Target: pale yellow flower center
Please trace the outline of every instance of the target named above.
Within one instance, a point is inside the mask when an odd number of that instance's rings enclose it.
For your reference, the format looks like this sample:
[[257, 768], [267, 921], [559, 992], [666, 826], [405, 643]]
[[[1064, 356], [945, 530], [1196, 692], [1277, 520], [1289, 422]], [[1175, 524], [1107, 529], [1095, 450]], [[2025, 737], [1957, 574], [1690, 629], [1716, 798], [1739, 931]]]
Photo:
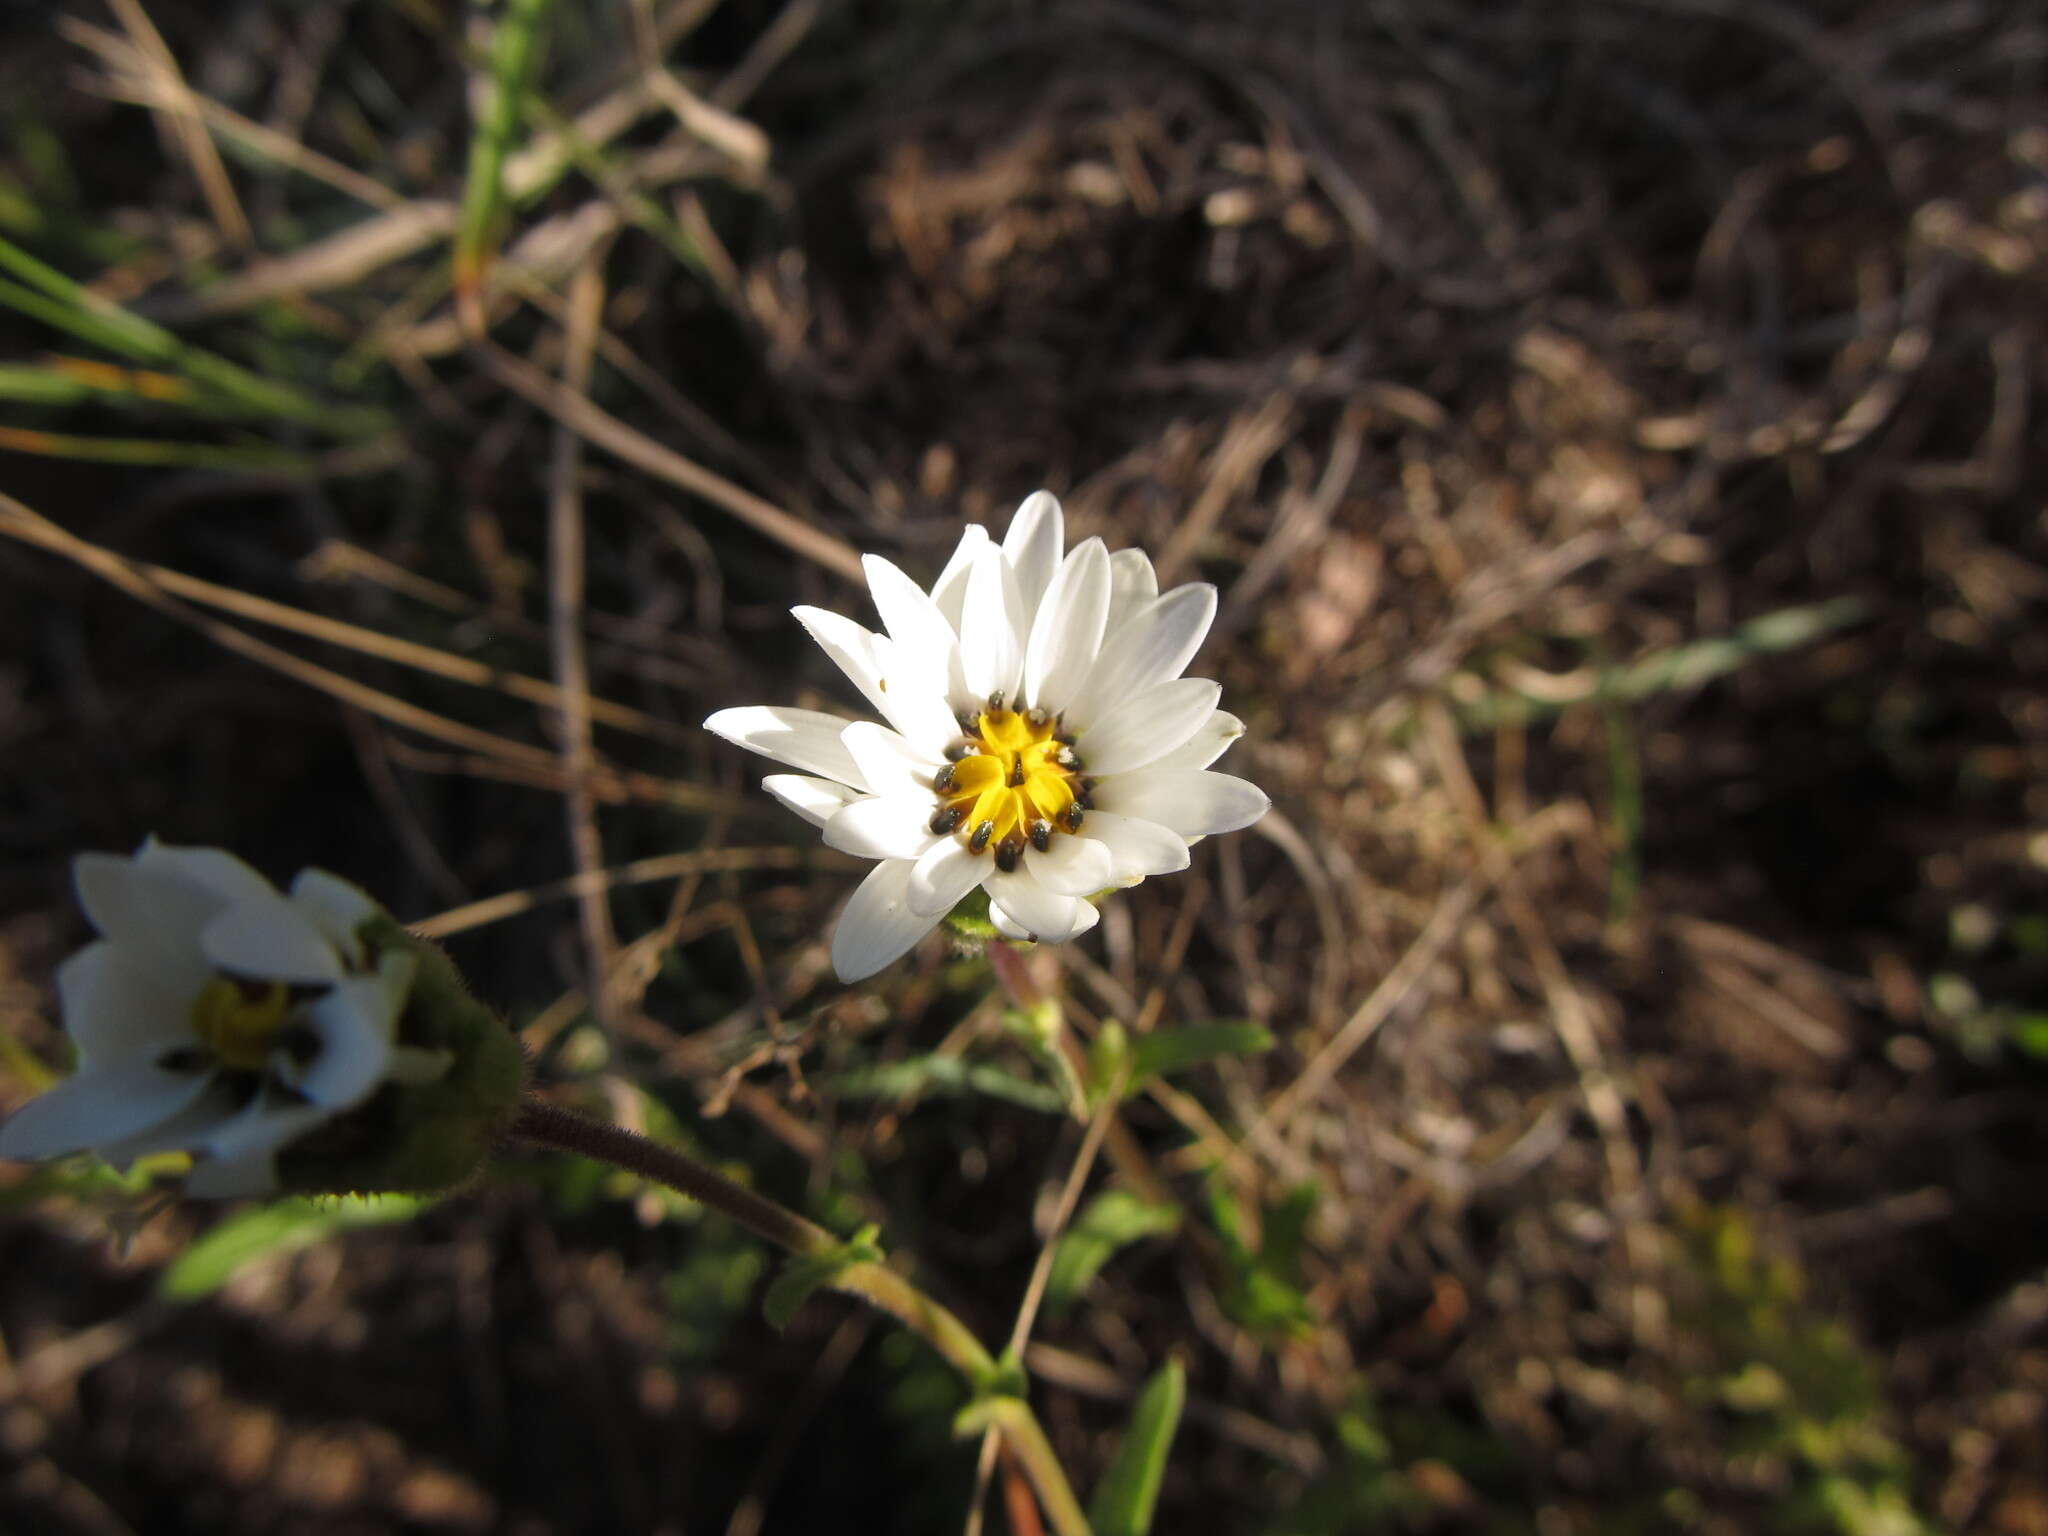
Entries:
[[261, 1071], [268, 1065], [291, 1010], [288, 988], [283, 983], [247, 984], [218, 975], [203, 987], [191, 1006], [190, 1021], [195, 1034], [221, 1066], [234, 1070]]
[[1086, 785], [1070, 739], [1061, 734], [1058, 717], [1041, 710], [1018, 711], [1005, 708], [994, 698], [987, 709], [961, 722], [970, 728], [948, 753], [951, 760], [934, 782], [939, 801], [929, 829], [940, 834], [957, 833], [974, 854], [990, 850], [1003, 869], [1014, 868], [1027, 842], [1044, 851], [1054, 834], [1078, 832], [1087, 806]]

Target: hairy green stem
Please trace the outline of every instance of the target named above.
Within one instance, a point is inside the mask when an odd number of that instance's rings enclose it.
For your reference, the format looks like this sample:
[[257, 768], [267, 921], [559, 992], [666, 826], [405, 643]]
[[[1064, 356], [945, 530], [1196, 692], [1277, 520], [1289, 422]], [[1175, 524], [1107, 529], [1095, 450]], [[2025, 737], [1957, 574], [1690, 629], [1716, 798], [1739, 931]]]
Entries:
[[[767, 1241], [801, 1256], [818, 1257], [838, 1252], [842, 1244], [828, 1230], [729, 1179], [675, 1149], [628, 1130], [528, 1096], [508, 1131], [509, 1138], [602, 1161], [676, 1190], [725, 1215]], [[873, 1262], [850, 1263], [826, 1282], [892, 1316], [929, 1343], [979, 1391], [996, 1373], [996, 1362], [963, 1322], [896, 1271]], [[1088, 1536], [1088, 1523], [1043, 1432], [1023, 1399], [999, 1396], [988, 1399], [989, 1424], [999, 1426], [1015, 1450], [1059, 1536]]]
[[1058, 1536], [1092, 1536], [1088, 1518], [1067, 1482], [1052, 1447], [1028, 1405], [1021, 1398], [1000, 1396], [991, 1398], [986, 1405], [986, 1425], [1001, 1431], [1032, 1483], [1047, 1516]]

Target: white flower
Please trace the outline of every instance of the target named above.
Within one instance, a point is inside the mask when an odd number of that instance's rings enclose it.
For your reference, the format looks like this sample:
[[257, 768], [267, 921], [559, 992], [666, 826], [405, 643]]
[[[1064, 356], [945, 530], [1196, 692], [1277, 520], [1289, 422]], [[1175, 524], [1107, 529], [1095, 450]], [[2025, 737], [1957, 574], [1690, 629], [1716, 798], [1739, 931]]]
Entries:
[[241, 861], [218, 849], [168, 847], [149, 840], [132, 859], [90, 852], [74, 861], [74, 878], [81, 904], [102, 937], [63, 963], [56, 978], [66, 1026], [78, 1047], [78, 1073], [27, 1104], [0, 1128], [0, 1156], [27, 1159], [93, 1149], [112, 1163], [179, 1148], [203, 1154], [185, 1183], [190, 1194], [219, 1197], [274, 1190], [276, 1153], [321, 1122], [362, 1102], [389, 1076], [413, 1081], [443, 1069], [445, 1060], [394, 1043], [416, 960], [401, 948], [373, 955], [358, 930], [381, 910], [359, 889], [319, 870], [303, 871], [286, 897]]
[[732, 742], [806, 772], [768, 776], [763, 787], [822, 830], [829, 847], [880, 861], [847, 904], [833, 938], [833, 962], [842, 981], [867, 977], [901, 956], [977, 886], [986, 887], [996, 928], [1010, 938], [1064, 942], [1094, 926], [1098, 915], [1088, 896], [1187, 867], [1191, 842], [1254, 822], [1270, 804], [1258, 788], [1207, 768], [1244, 730], [1241, 720], [1217, 708], [1218, 684], [1181, 676], [1215, 617], [1216, 589], [1196, 582], [1159, 595], [1151, 562], [1137, 549], [1112, 554], [1095, 538], [1065, 554], [1062, 510], [1044, 491], [1022, 503], [1000, 547], [972, 524], [929, 594], [886, 559], [864, 557], [871, 593], [886, 632], [878, 635], [835, 613], [801, 606], [792, 612], [888, 725], [773, 705], [722, 710], [704, 723]]

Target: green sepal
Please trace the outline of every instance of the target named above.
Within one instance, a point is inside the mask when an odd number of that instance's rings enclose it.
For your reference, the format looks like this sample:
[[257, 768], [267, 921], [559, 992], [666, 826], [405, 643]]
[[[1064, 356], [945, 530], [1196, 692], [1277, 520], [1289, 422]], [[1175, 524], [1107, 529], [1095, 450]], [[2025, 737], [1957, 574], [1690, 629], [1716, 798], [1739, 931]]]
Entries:
[[831, 1286], [846, 1269], [859, 1263], [881, 1264], [884, 1256], [878, 1244], [879, 1225], [869, 1224], [858, 1231], [849, 1239], [826, 1252], [792, 1257], [770, 1285], [763, 1300], [763, 1314], [778, 1331], [785, 1329], [806, 1300], [819, 1288]]
[[334, 1118], [288, 1146], [276, 1159], [280, 1190], [300, 1194], [436, 1193], [461, 1187], [475, 1177], [501, 1141], [525, 1090], [528, 1064], [518, 1039], [501, 1018], [475, 998], [446, 952], [380, 913], [357, 931], [374, 959], [395, 948], [410, 954], [415, 968], [407, 1000], [396, 1027], [396, 1045], [446, 1058], [446, 1068], [429, 1082], [388, 1081], [360, 1106]]
[[943, 920], [959, 938], [976, 945], [983, 944], [999, 936], [990, 914], [990, 903], [986, 890], [978, 886], [958, 901]]

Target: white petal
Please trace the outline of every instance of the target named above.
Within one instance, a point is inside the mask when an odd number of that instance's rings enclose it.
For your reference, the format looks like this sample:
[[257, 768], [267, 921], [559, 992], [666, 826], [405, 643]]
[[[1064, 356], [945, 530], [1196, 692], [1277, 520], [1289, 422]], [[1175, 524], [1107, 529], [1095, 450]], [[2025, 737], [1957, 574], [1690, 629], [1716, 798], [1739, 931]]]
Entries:
[[1066, 942], [1093, 927], [1100, 916], [1092, 904], [1079, 898], [1060, 894], [1043, 887], [1025, 870], [1008, 873], [993, 871], [985, 882], [991, 897], [1022, 931], [1038, 941], [1053, 943]]
[[991, 921], [1001, 936], [1012, 941], [1026, 943], [1035, 942], [1035, 936], [1009, 916], [999, 904], [992, 903], [990, 909]]
[[355, 976], [341, 982], [308, 1009], [306, 1019], [319, 1041], [319, 1051], [301, 1072], [280, 1065], [277, 1074], [318, 1105], [332, 1111], [349, 1108], [366, 1099], [386, 1075], [392, 1051], [393, 1018], [386, 983], [379, 977]]
[[301, 910], [273, 892], [263, 901], [243, 901], [213, 916], [201, 933], [201, 946], [208, 959], [219, 969], [248, 978], [317, 985], [338, 980], [344, 972], [334, 947]]
[[825, 845], [857, 857], [877, 859], [917, 859], [937, 840], [927, 827], [936, 803], [929, 791], [865, 798], [843, 808], [824, 826]]
[[791, 611], [815, 641], [860, 690], [872, 708], [906, 736], [939, 752], [958, 732], [957, 722], [945, 698], [945, 677], [950, 671], [950, 658], [946, 658], [938, 684], [919, 679], [916, 668], [906, 665], [903, 651], [884, 636], [877, 635], [844, 616], [822, 609], [799, 606]]
[[206, 921], [226, 904], [220, 896], [168, 868], [147, 868], [115, 855], [88, 852], [74, 859], [74, 881], [81, 905], [99, 932], [133, 955], [134, 964], [158, 978], [166, 990], [194, 996], [210, 977], [211, 969], [200, 950], [199, 934]]
[[1050, 585], [1061, 562], [1064, 545], [1063, 511], [1057, 499], [1043, 489], [1026, 498], [1014, 515], [1001, 546], [1007, 563], [1015, 575], [1022, 602], [1020, 632], [1027, 632], [1043, 596]]
[[883, 668], [876, 648], [879, 637], [853, 620], [829, 610], [799, 604], [790, 611], [810, 636], [856, 687], [876, 712], [881, 710]]
[[328, 1109], [287, 1101], [283, 1096], [265, 1092], [205, 1142], [211, 1158], [196, 1165], [184, 1180], [185, 1193], [198, 1198], [230, 1198], [269, 1193], [277, 1188], [274, 1155], [329, 1116]]
[[1257, 820], [1271, 806], [1269, 796], [1248, 781], [1230, 775], [1198, 770], [1161, 770], [1156, 764], [1139, 772], [1100, 781], [1093, 796], [1100, 810], [1152, 821], [1187, 839], [1240, 829]]
[[933, 601], [957, 635], [960, 631], [962, 613], [968, 581], [973, 561], [979, 550], [991, 543], [985, 527], [971, 523], [964, 530], [961, 538], [947, 564], [931, 590]]
[[1156, 759], [1146, 771], [1193, 770], [1206, 768], [1246, 733], [1244, 722], [1234, 715], [1220, 709], [1215, 711], [1187, 742]]
[[872, 722], [856, 722], [842, 730], [842, 741], [874, 793], [885, 795], [900, 795], [922, 790], [928, 797], [927, 806], [937, 803], [930, 797], [933, 780], [944, 760], [936, 750], [923, 751], [900, 734]]
[[140, 1134], [182, 1112], [205, 1092], [213, 1078], [205, 1071], [177, 1073], [163, 1071], [152, 1058], [133, 1058], [84, 1071], [58, 1084], [19, 1109], [0, 1128], [0, 1158], [27, 1159], [55, 1156]]
[[792, 774], [769, 775], [762, 780], [762, 787], [788, 808], [820, 828], [843, 807], [861, 795], [861, 791], [827, 779]]
[[862, 790], [870, 788], [840, 738], [849, 721], [817, 711], [773, 706], [747, 706], [718, 711], [704, 722], [705, 729], [748, 750]]
[[358, 929], [381, 909], [362, 889], [325, 871], [311, 868], [301, 871], [291, 885], [291, 900], [316, 926], [352, 966], [361, 964], [362, 950]]
[[936, 917], [915, 913], [907, 903], [907, 887], [913, 868], [911, 861], [893, 860], [878, 864], [860, 885], [841, 914], [832, 940], [832, 957], [836, 973], [842, 982], [855, 982], [877, 972], [904, 954], [937, 924]]
[[1091, 672], [1100, 650], [1107, 616], [1110, 586], [1109, 556], [1100, 538], [1091, 538], [1075, 549], [1064, 562], [1040, 606], [1027, 645], [1024, 672], [1024, 700], [1056, 712], [1062, 710]]
[[1187, 841], [1168, 828], [1153, 822], [1097, 809], [1087, 813], [1082, 834], [1093, 837], [1108, 851], [1115, 884], [1132, 884], [1147, 876], [1171, 873], [1187, 868], [1191, 860]]
[[939, 840], [917, 861], [907, 888], [907, 899], [913, 912], [933, 918], [941, 918], [978, 885], [994, 862], [988, 855], [973, 855], [957, 838], [948, 837]]
[[242, 1100], [217, 1077], [211, 1077], [200, 1097], [182, 1111], [135, 1135], [100, 1141], [93, 1148], [95, 1154], [110, 1164], [124, 1167], [140, 1158], [172, 1151], [187, 1150], [203, 1144], [209, 1135], [239, 1113]]
[[1187, 742], [1209, 717], [1220, 694], [1220, 686], [1210, 680], [1183, 678], [1162, 683], [1125, 702], [1079, 735], [1075, 747], [1089, 775], [1099, 777], [1122, 773], [1142, 767]]
[[1106, 631], [1112, 634], [1141, 607], [1151, 602], [1158, 594], [1156, 573], [1148, 556], [1141, 549], [1124, 549], [1111, 555], [1111, 597]]
[[1028, 618], [1014, 573], [1002, 553], [991, 545], [976, 556], [969, 579], [960, 630], [963, 674], [971, 698], [979, 703], [998, 691], [1014, 702], [1022, 674], [1023, 644]]
[[1200, 646], [1214, 618], [1217, 601], [1216, 589], [1205, 582], [1180, 586], [1144, 606], [1104, 643], [1099, 660], [1067, 712], [1069, 725], [1080, 731], [1120, 708], [1126, 700], [1162, 682], [1179, 677]]
[[193, 1043], [189, 1013], [196, 994], [182, 994], [164, 987], [161, 976], [136, 962], [136, 952], [103, 939], [72, 955], [57, 968], [56, 981], [66, 1029], [78, 1046], [81, 1068], [90, 1068], [138, 1056], [154, 1056], [175, 1046]]
[[943, 695], [950, 685], [958, 651], [958, 635], [953, 625], [929, 595], [891, 562], [870, 554], [862, 558], [872, 596], [887, 633], [898, 648], [906, 680]]
[[147, 838], [135, 858], [137, 866], [170, 874], [209, 890], [226, 903], [275, 894], [274, 886], [245, 862], [222, 849], [206, 847], [177, 847], [160, 843], [152, 836]]
[[1024, 857], [1029, 872], [1044, 886], [1063, 895], [1086, 896], [1112, 886], [1112, 859], [1108, 848], [1101, 842], [1087, 836], [1053, 835], [1046, 852], [1041, 852], [1034, 847], [1027, 847]]

